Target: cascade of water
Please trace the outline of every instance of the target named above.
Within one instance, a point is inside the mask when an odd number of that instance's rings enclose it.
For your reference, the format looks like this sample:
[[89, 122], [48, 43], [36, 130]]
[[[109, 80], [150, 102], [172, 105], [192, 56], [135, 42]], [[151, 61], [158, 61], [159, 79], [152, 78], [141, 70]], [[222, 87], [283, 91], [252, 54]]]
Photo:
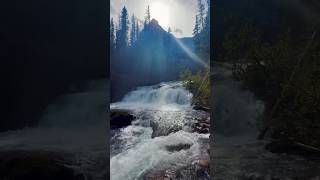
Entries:
[[[181, 82], [171, 82], [167, 83], [163, 83], [153, 86], [140, 87], [124, 96], [121, 102], [117, 102], [110, 105], [111, 110], [118, 109], [129, 110], [135, 114], [136, 118], [132, 125], [115, 131], [112, 136], [111, 145], [110, 176], [112, 180], [132, 179], [142, 179], [143, 174], [153, 169], [170, 168], [176, 168], [190, 163], [195, 159], [200, 156], [201, 146], [199, 142], [200, 138], [208, 138], [208, 135], [203, 135], [196, 133], [189, 132], [182, 130], [192, 111], [191, 105], [192, 93], [186, 90]], [[178, 147], [183, 149], [176, 151], [169, 151], [170, 147]], [[161, 128], [161, 133], [152, 138], [152, 134]]]

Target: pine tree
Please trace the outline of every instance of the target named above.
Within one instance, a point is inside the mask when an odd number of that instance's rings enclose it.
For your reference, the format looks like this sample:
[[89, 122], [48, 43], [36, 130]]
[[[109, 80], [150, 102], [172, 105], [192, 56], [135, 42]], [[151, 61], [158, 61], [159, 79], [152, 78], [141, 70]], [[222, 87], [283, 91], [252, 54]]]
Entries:
[[196, 19], [195, 24], [193, 31], [193, 35], [196, 36], [198, 35], [200, 31], [200, 27], [198, 15], [196, 15]]
[[205, 22], [204, 17], [205, 19], [204, 15], [205, 17], [205, 13], [204, 10], [205, 12], [205, 7], [203, 3], [202, 4], [202, 0], [198, 0], [198, 16], [199, 26], [201, 29], [204, 28], [204, 24]]
[[150, 13], [150, 9], [149, 4], [147, 7], [145, 19], [145, 25], [150, 23], [151, 19], [150, 21], [151, 17]]
[[133, 14], [131, 18], [131, 25], [130, 40], [131, 46], [135, 43], [136, 39], [136, 20], [134, 14]]
[[120, 43], [121, 45], [120, 40], [120, 31], [118, 26], [117, 26], [115, 31], [116, 33], [115, 47], [118, 51], [120, 48]]
[[120, 40], [120, 33], [121, 35], [120, 31], [121, 17], [120, 19], [121, 15], [121, 13], [118, 17], [118, 22], [119, 23], [115, 24], [115, 35], [116, 33], [115, 42], [115, 49], [118, 50], [120, 49], [120, 43], [121, 45]]
[[136, 39], [137, 41], [139, 39], [139, 35], [140, 31], [138, 20], [136, 22], [136, 32], [135, 30], [136, 34]]
[[115, 35], [114, 32], [115, 34], [115, 29], [114, 25], [113, 18], [111, 18], [110, 25], [110, 50], [113, 51], [115, 47]]
[[205, 20], [205, 27], [207, 31], [209, 31], [210, 25], [210, 12], [211, 14], [210, 9], [210, 0], [207, 0], [207, 4], [208, 8]]
[[127, 7], [123, 7], [122, 11], [121, 12], [120, 20], [119, 31], [119, 42], [118, 46], [119, 48], [126, 47], [128, 44], [128, 35], [129, 25], [128, 16], [128, 12], [126, 8]]

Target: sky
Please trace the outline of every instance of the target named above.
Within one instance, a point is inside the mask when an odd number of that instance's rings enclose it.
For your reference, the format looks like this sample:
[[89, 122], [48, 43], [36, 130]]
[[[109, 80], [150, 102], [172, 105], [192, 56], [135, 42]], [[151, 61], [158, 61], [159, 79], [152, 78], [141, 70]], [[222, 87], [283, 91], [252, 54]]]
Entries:
[[174, 35], [179, 38], [184, 37], [191, 37], [195, 22], [195, 18], [197, 11], [197, 0], [110, 0], [110, 17], [113, 17], [115, 22], [118, 22], [120, 11], [125, 5], [130, 15], [129, 21], [131, 18], [132, 13], [139, 19], [143, 22], [145, 16], [146, 8], [148, 5], [150, 6], [151, 18], [157, 19], [159, 23], [165, 31], [170, 27]]

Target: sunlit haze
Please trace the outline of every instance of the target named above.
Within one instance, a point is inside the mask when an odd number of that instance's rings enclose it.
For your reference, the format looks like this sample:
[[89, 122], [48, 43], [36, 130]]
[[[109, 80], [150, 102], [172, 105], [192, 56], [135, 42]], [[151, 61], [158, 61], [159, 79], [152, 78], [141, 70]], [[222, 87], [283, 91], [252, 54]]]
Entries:
[[197, 10], [197, 0], [110, 0], [111, 7], [110, 11], [112, 16], [117, 23], [122, 7], [125, 6], [129, 13], [129, 18], [133, 13], [140, 21], [141, 26], [144, 20], [145, 15], [147, 6], [150, 6], [151, 19], [153, 18], [157, 20], [164, 30], [168, 30], [169, 26], [171, 29], [173, 34], [177, 37], [191, 37], [193, 29], [195, 22], [195, 18]]
[[157, 20], [158, 20], [159, 24], [165, 29], [168, 29], [169, 27], [169, 9], [168, 5], [167, 5], [162, 2], [158, 2], [160, 1], [153, 3], [150, 5], [151, 17]]

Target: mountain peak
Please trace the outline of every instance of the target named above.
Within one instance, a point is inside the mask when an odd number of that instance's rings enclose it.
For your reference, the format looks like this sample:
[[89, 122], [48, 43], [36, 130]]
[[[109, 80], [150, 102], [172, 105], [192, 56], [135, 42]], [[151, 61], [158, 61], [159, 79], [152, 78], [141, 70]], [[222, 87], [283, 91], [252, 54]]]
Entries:
[[156, 19], [152, 19], [147, 25], [146, 29], [149, 31], [152, 31], [163, 32], [161, 33], [166, 32], [159, 24], [157, 20]]
[[155, 25], [159, 25], [158, 21], [157, 20], [153, 18], [150, 22], [151, 26], [152, 24]]

